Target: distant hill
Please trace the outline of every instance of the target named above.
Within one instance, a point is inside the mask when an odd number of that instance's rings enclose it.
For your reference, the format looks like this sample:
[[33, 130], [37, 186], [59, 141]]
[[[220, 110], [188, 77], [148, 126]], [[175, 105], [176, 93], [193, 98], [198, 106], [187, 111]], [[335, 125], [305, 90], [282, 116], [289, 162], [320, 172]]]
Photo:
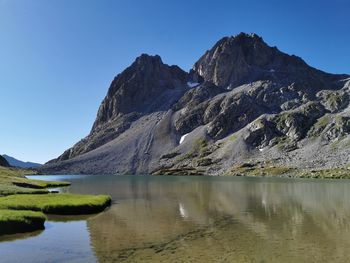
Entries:
[[35, 168], [41, 166], [41, 164], [32, 162], [24, 162], [17, 159], [13, 157], [6, 155], [2, 155], [3, 158], [7, 161], [9, 165], [22, 168]]
[[6, 167], [10, 166], [8, 162], [5, 158], [0, 155], [0, 166], [2, 166]]

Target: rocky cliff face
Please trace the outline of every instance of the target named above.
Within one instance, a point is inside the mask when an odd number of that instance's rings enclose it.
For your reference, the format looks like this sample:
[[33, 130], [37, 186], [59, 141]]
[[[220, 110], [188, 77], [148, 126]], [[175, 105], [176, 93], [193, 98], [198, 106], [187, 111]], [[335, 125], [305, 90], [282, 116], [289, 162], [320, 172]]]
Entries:
[[114, 79], [105, 98], [100, 107], [94, 124], [90, 134], [58, 158], [43, 167], [43, 172], [110, 173], [148, 173], [159, 170], [175, 171], [179, 170], [197, 174], [222, 174], [238, 163], [250, 161], [259, 162], [261, 161], [295, 165], [305, 167], [346, 165], [349, 161], [350, 129], [350, 109], [349, 104], [350, 76], [329, 74], [308, 66], [301, 58], [285, 54], [274, 47], [270, 47], [258, 35], [242, 33], [236, 36], [223, 38], [197, 61], [189, 73], [184, 72], [180, 68], [163, 64], [159, 56], [142, 55], [128, 68]]
[[116, 138], [130, 127], [133, 122], [139, 119], [143, 115], [158, 111], [165, 111], [186, 91], [187, 87], [188, 74], [176, 66], [169, 66], [164, 64], [159, 56], [150, 56], [143, 53], [133, 64], [116, 77], [112, 82], [105, 98], [99, 108], [95, 122], [89, 135], [58, 158], [58, 160], [63, 161], [88, 152], [95, 149]]

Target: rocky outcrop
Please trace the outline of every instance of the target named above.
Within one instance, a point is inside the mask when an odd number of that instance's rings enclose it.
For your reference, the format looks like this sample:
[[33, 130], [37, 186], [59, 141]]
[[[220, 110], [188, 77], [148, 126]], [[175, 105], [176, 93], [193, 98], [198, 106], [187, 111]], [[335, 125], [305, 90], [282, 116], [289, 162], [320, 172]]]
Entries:
[[299, 57], [283, 53], [275, 47], [270, 47], [258, 35], [242, 33], [236, 36], [223, 38], [200, 58], [189, 73], [182, 71], [179, 67], [164, 65], [159, 56], [141, 55], [133, 64], [114, 79], [99, 109], [96, 120], [89, 135], [59, 157], [42, 167], [42, 172], [69, 173], [159, 173], [212, 174], [222, 174], [230, 170], [237, 164], [248, 161], [257, 162], [271, 161], [282, 164], [292, 164], [302, 167], [324, 166], [329, 167], [345, 165], [349, 163], [350, 143], [350, 109], [349, 104], [350, 76], [326, 73], [309, 66]]
[[7, 167], [9, 167], [10, 166], [6, 159], [2, 156], [0, 154], [0, 166]]
[[193, 70], [206, 80], [220, 86], [232, 89], [238, 86], [260, 80], [276, 80], [283, 83], [303, 82], [309, 84], [317, 84], [320, 88], [325, 86], [328, 82], [327, 78], [332, 76], [317, 70], [309, 66], [300, 58], [294, 55], [290, 56], [280, 51], [275, 47], [271, 47], [266, 44], [261, 37], [255, 34], [248, 34], [242, 33], [236, 36], [223, 38], [210, 50], [205, 53], [194, 65]]

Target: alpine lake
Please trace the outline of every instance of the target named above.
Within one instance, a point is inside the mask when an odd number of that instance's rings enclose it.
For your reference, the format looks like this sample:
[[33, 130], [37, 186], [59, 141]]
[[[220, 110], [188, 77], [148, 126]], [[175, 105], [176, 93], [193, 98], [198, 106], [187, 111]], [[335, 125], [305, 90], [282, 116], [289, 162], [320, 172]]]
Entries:
[[112, 196], [113, 205], [102, 213], [86, 216], [49, 216], [45, 224], [45, 230], [22, 234], [4, 236], [0, 237], [0, 262], [179, 262], [254, 262], [258, 263], [279, 262], [348, 262], [350, 257], [350, 180], [344, 179], [334, 180], [312, 179], [269, 178], [189, 176], [157, 176], [58, 175], [54, 176], [27, 176], [29, 178], [72, 182], [71, 187], [56, 189], [63, 192], [86, 194], [108, 194]]

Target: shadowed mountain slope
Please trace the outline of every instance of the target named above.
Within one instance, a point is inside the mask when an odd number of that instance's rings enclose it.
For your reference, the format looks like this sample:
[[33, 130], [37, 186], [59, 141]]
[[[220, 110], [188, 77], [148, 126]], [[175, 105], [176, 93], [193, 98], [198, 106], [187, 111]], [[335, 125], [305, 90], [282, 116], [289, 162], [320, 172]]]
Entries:
[[7, 155], [3, 155], [3, 156], [8, 162], [11, 166], [23, 168], [36, 168], [42, 165], [42, 164], [31, 162], [27, 162], [21, 161], [13, 157]]
[[0, 166], [7, 167], [9, 167], [10, 166], [8, 162], [4, 157], [0, 155]]

